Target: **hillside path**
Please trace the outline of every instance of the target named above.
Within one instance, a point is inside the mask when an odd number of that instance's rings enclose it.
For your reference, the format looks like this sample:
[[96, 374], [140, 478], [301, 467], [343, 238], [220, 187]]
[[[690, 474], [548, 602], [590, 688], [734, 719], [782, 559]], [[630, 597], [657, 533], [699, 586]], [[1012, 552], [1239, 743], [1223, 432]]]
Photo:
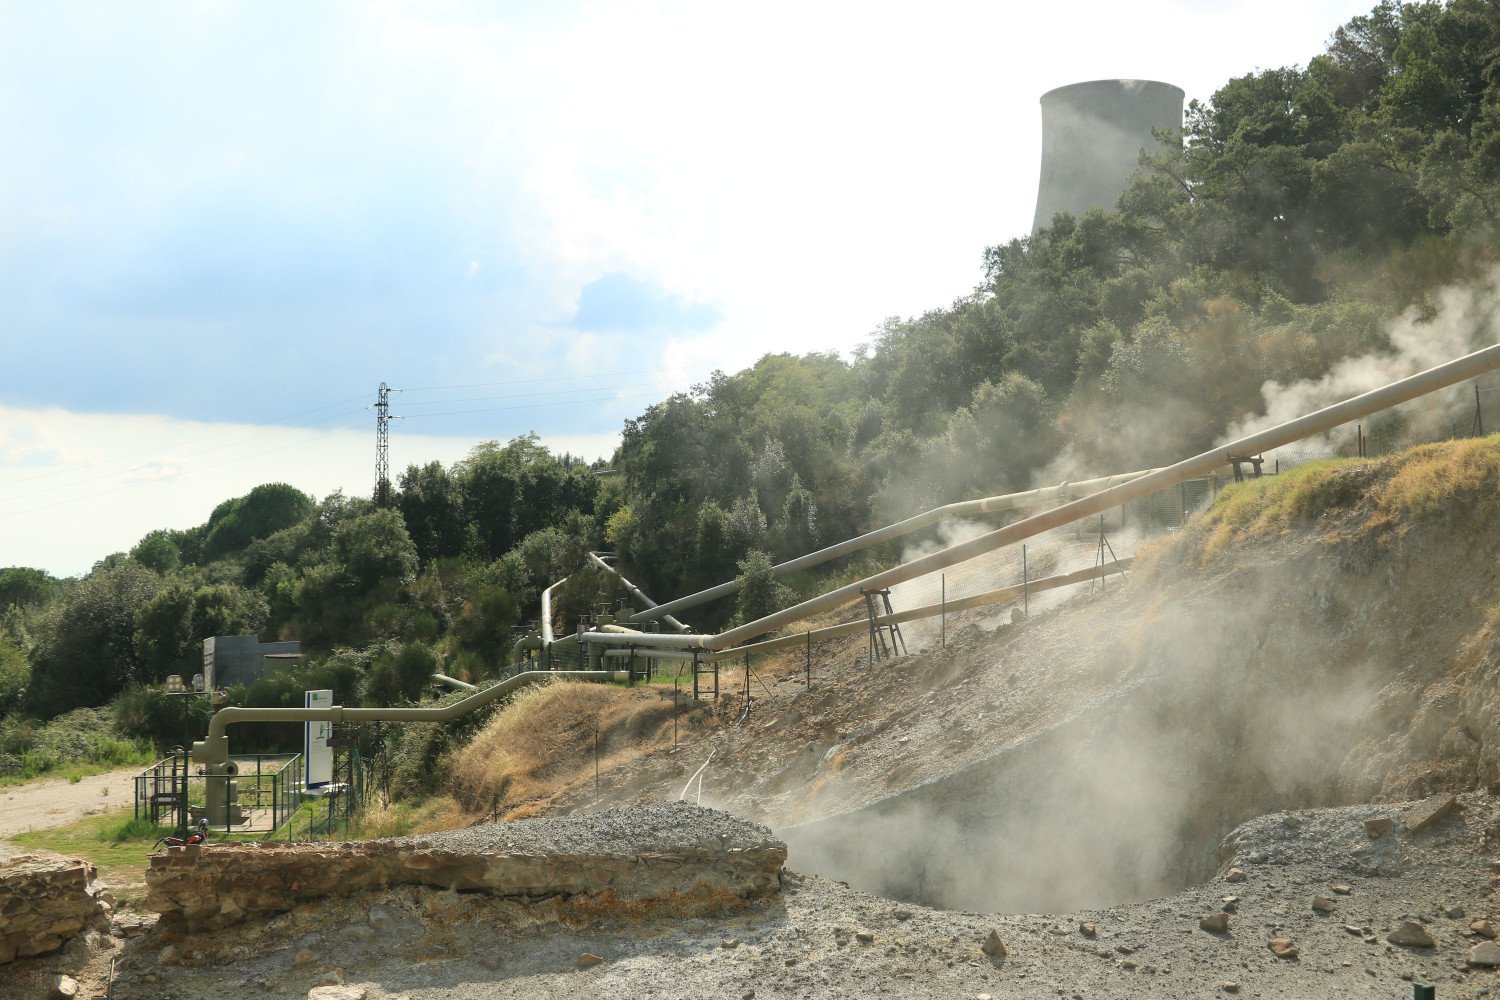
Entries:
[[63, 826], [85, 817], [128, 806], [132, 803], [131, 777], [142, 769], [138, 765], [83, 778], [75, 784], [61, 778], [45, 778], [0, 790], [0, 839], [31, 830]]

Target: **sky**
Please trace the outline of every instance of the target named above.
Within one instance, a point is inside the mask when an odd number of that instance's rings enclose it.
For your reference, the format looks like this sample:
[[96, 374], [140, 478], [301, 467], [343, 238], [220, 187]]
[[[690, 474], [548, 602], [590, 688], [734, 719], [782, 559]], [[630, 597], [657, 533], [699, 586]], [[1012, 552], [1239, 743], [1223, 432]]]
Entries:
[[1027, 233], [1037, 193], [1041, 93], [1074, 81], [1117, 77], [1167, 80], [1202, 100], [1233, 75], [1308, 61], [1337, 26], [1374, 5], [1360, 2], [815, 3], [597, 2], [91, 2], [0, 0], [0, 561], [74, 576], [156, 528], [199, 525], [219, 502], [267, 481], [289, 482], [314, 495], [370, 493], [374, 474], [374, 397], [381, 382], [393, 386], [390, 466], [461, 459], [475, 443], [536, 431], [551, 448], [593, 458], [610, 455], [624, 421], [660, 398], [775, 351], [851, 353], [885, 319], [944, 306], [979, 284], [983, 249]]

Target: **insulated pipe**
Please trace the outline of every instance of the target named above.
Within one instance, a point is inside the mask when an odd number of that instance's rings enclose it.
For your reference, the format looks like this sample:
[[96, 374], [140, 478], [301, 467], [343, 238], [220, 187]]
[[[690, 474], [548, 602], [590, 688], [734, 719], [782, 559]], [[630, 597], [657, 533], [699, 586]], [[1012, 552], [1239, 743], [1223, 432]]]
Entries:
[[652, 635], [639, 637], [584, 633], [582, 640], [681, 648], [718, 650], [851, 602], [868, 590], [881, 590], [973, 558], [984, 553], [1101, 512], [1186, 480], [1204, 476], [1238, 456], [1256, 455], [1380, 411], [1500, 367], [1500, 344], [1496, 344], [1341, 402], [1215, 448], [1175, 464], [1031, 516], [969, 540], [810, 599], [776, 613], [716, 635]]
[[[631, 595], [641, 602], [648, 609], [653, 611], [650, 620], [659, 619], [676, 632], [681, 633], [691, 632], [691, 628], [670, 615], [656, 610], [659, 606], [615, 568], [608, 563], [595, 552], [590, 551], [587, 555], [592, 563], [614, 575]], [[638, 621], [640, 616], [633, 616], [625, 621]]]
[[511, 662], [520, 662], [524, 660], [526, 651], [537, 650], [542, 647], [543, 641], [538, 635], [527, 635], [517, 640], [512, 646], [511, 657]]
[[479, 690], [478, 686], [440, 673], [435, 673], [431, 675], [433, 681], [458, 690], [475, 691]]
[[227, 727], [231, 724], [249, 722], [298, 722], [325, 721], [330, 723], [384, 721], [411, 722], [442, 722], [472, 712], [525, 685], [553, 678], [606, 682], [628, 680], [628, 673], [624, 671], [527, 671], [510, 677], [449, 705], [432, 708], [345, 708], [338, 705], [323, 709], [224, 707], [212, 716], [205, 740], [193, 743], [191, 759], [207, 766], [211, 775], [221, 774], [228, 761]]
[[[773, 567], [773, 575], [780, 577], [916, 532], [944, 520], [1028, 507], [1057, 500], [1072, 500], [1119, 483], [1127, 482], [1158, 470], [1143, 470], [1076, 482], [1065, 482], [1055, 486], [955, 503], [932, 509], [901, 521], [784, 562]], [[734, 593], [739, 589], [739, 580], [733, 580], [634, 614], [624, 620], [628, 622], [649, 621], [664, 613], [697, 606]]]
[[541, 594], [541, 638], [543, 646], [550, 646], [553, 641], [551, 597], [553, 590], [567, 581], [567, 576], [548, 587]]
[[[1013, 601], [1027, 592], [1037, 593], [1085, 582], [1123, 572], [1131, 567], [1134, 557], [1128, 557], [1106, 564], [1102, 569], [1096, 566], [1066, 574], [1032, 580], [1022, 585], [1015, 585], [940, 604], [935, 604], [877, 616], [873, 622], [878, 626], [896, 624], [966, 610]], [[725, 650], [698, 654], [699, 663], [737, 658], [744, 655], [769, 653], [787, 647], [799, 646], [808, 641], [820, 641], [863, 631], [871, 625], [868, 617], [853, 621]], [[672, 660], [692, 660], [693, 653], [681, 650], [634, 649], [633, 655]], [[632, 655], [632, 650], [618, 649], [605, 652], [608, 657], [624, 657]]]

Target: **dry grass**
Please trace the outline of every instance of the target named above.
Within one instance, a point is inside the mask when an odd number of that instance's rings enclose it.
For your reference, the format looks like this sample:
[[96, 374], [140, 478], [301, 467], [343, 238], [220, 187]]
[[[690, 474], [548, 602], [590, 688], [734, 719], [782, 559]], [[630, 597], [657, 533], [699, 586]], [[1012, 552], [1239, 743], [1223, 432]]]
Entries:
[[1500, 509], [1500, 434], [1482, 438], [1429, 444], [1375, 459], [1343, 459], [1315, 462], [1276, 476], [1252, 480], [1226, 488], [1210, 510], [1176, 535], [1146, 547], [1136, 560], [1137, 575], [1146, 580], [1154, 571], [1185, 565], [1206, 567], [1222, 555], [1243, 546], [1267, 542], [1294, 530], [1316, 530], [1332, 541], [1340, 537], [1373, 538], [1404, 533], [1425, 520], [1449, 518], [1473, 525]]
[[671, 739], [672, 692], [648, 687], [629, 689], [566, 680], [528, 689], [503, 709], [474, 741], [455, 755], [450, 785], [460, 808], [487, 817], [514, 819], [543, 812], [547, 803], [570, 788], [594, 778], [596, 737], [601, 772], [616, 768]]
[[360, 813], [358, 838], [370, 839], [425, 834], [460, 828], [470, 825], [474, 820], [452, 797], [436, 796], [416, 803], [398, 802], [382, 804], [372, 799]]

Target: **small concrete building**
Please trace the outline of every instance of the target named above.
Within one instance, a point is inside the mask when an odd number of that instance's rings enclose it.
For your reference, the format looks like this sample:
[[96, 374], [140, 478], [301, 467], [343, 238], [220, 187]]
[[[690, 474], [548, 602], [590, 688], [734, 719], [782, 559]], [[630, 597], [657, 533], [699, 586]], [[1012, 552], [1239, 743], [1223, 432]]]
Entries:
[[203, 640], [203, 672], [205, 688], [211, 691], [239, 684], [247, 684], [266, 676], [274, 670], [294, 662], [301, 657], [300, 641], [260, 642], [256, 635], [243, 636], [216, 636]]
[[1131, 175], [1137, 170], [1140, 150], [1158, 148], [1153, 129], [1181, 129], [1185, 94], [1181, 88], [1162, 82], [1143, 80], [1099, 80], [1068, 85], [1049, 91], [1041, 97], [1043, 141], [1039, 187], [1032, 232], [1051, 225], [1054, 214], [1065, 211], [1077, 216], [1092, 208], [1113, 208]]

